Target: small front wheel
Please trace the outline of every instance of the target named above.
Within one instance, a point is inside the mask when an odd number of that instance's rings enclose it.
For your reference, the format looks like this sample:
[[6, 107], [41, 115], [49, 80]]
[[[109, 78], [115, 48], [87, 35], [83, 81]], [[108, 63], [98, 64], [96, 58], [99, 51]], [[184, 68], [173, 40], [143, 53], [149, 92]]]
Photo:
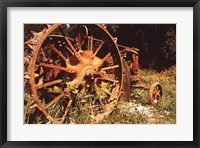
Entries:
[[160, 100], [161, 100], [162, 96], [162, 89], [161, 85], [157, 82], [153, 82], [155, 83], [151, 84], [150, 88], [149, 86], [148, 101], [153, 105], [157, 105]]

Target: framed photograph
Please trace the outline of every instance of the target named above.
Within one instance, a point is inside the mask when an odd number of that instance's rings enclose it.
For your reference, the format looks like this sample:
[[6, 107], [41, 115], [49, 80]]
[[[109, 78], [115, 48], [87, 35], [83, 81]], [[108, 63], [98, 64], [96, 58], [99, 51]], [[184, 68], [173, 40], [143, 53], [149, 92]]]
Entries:
[[1, 147], [41, 147], [45, 146], [60, 147], [168, 147], [199, 147], [199, 103], [198, 98], [199, 76], [199, 55], [198, 51], [199, 45], [199, 1], [184, 0], [180, 1], [171, 1], [167, 0], [161, 1], [153, 0], [147, 1], [105, 1], [101, 0], [96, 2], [75, 0], [43, 1], [34, 0], [24, 1], [7, 0], [0, 3], [1, 17], [0, 55], [1, 63], [1, 93], [0, 102], [1, 106], [0, 115]]

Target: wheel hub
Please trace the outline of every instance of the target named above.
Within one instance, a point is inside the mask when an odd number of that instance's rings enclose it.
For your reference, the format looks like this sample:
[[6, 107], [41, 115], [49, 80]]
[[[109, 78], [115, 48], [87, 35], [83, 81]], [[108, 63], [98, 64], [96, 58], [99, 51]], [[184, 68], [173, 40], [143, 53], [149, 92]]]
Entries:
[[84, 80], [85, 82], [85, 77], [91, 76], [90, 79], [93, 78], [94, 78], [95, 73], [98, 73], [97, 70], [100, 64], [101, 60], [97, 60], [97, 59], [98, 58], [93, 56], [93, 52], [91, 51], [82, 51], [78, 53], [82, 55], [80, 59], [78, 60], [80, 60], [79, 64], [75, 65], [74, 66], [76, 70], [75, 77], [75, 79], [73, 81], [69, 82], [66, 83], [68, 87], [71, 87], [69, 88], [74, 89], [74, 87], [77, 87], [83, 83]]
[[[38, 42], [33, 48], [32, 41], [35, 37], [26, 42], [27, 45], [33, 49], [34, 53], [29, 69], [31, 87], [34, 100], [38, 108], [51, 123], [58, 123], [54, 121], [60, 121], [60, 123], [65, 123], [70, 107], [73, 103], [72, 102], [82, 93], [92, 95], [94, 103], [91, 110], [91, 114], [94, 119], [94, 122], [99, 122], [111, 112], [119, 99], [122, 81], [122, 70], [121, 59], [118, 48], [112, 38], [112, 36], [99, 25], [90, 26], [90, 33], [84, 37], [84, 42], [80, 37], [74, 41], [75, 35], [67, 36], [61, 36], [62, 31], [55, 30], [61, 25], [57, 24], [48, 27], [38, 39]], [[63, 106], [60, 111], [54, 110], [56, 111], [51, 112], [51, 108]], [[87, 96], [82, 96], [81, 99], [85, 99], [87, 102]], [[54, 113], [60, 113], [58, 116]], [[92, 112], [96, 110], [96, 113]], [[59, 35], [55, 34], [58, 32]]]

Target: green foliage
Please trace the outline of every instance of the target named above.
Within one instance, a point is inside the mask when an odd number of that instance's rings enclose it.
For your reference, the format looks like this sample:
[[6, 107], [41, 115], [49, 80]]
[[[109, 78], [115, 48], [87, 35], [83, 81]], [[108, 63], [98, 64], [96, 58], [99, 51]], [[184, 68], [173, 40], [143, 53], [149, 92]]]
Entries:
[[[163, 96], [159, 104], [155, 107], [157, 111], [158, 113], [159, 111], [159, 116], [163, 116], [163, 117], [162, 121], [161, 119], [156, 122], [161, 123], [176, 123], [176, 66], [173, 66], [168, 69], [166, 69], [158, 73], [152, 70], [147, 70], [147, 69], [139, 71], [139, 75], [143, 76], [141, 83], [146, 84], [150, 84], [156, 81], [160, 83], [162, 87], [163, 92]], [[145, 101], [144, 92], [143, 95], [140, 97]]]
[[[113, 111], [108, 117], [103, 120], [102, 124], [172, 124], [176, 123], [176, 67], [172, 66], [171, 68], [163, 70], [159, 73], [150, 69], [143, 69], [139, 70], [139, 75], [143, 77], [140, 81], [140, 84], [147, 86], [151, 84], [156, 81], [162, 85], [163, 92], [163, 96], [161, 102], [156, 106], [149, 105], [147, 100], [148, 92], [144, 90], [131, 89], [131, 100], [129, 103], [124, 100], [119, 101], [116, 107]], [[73, 95], [68, 97], [74, 98], [73, 106], [70, 108], [68, 116], [66, 118], [66, 124], [90, 124], [92, 121], [92, 116], [98, 112], [99, 109], [91, 107], [95, 105], [95, 101], [98, 100], [98, 96], [89, 93], [85, 94], [85, 92], [77, 92], [75, 91]], [[37, 108], [30, 109], [24, 109], [24, 124], [30, 123], [39, 124], [43, 123], [46, 119], [42, 116], [40, 112], [37, 111]], [[64, 111], [63, 104], [67, 103], [61, 100], [59, 102], [54, 104], [47, 110], [49, 114], [53, 117], [58, 120], [62, 115]], [[28, 102], [30, 100], [30, 96], [26, 92], [24, 96], [25, 98], [25, 102]], [[104, 85], [106, 89], [108, 84], [104, 83], [100, 85]]]
[[74, 101], [74, 106], [71, 107], [67, 119], [66, 123], [71, 124], [89, 124], [93, 121], [92, 120], [91, 116], [99, 111], [92, 107], [95, 103], [95, 100], [97, 100], [97, 96], [96, 96], [89, 94], [85, 94], [84, 96], [80, 95], [82, 96], [77, 95], [76, 98], [75, 103]]
[[118, 24], [108, 24], [107, 27], [110, 32], [114, 35], [116, 35], [118, 30], [119, 30], [120, 25]]
[[24, 27], [24, 41], [26, 41], [32, 37], [32, 35], [30, 31], [32, 31], [39, 32], [43, 30], [46, 26], [45, 24], [25, 24]]
[[162, 43], [161, 50], [167, 61], [173, 61], [173, 63], [175, 63], [176, 57], [176, 37], [175, 26], [169, 26], [169, 27], [166, 34], [165, 35], [165, 41]]
[[103, 124], [146, 124], [148, 123], [148, 119], [146, 115], [142, 114], [141, 113], [137, 111], [131, 112], [129, 110], [125, 110], [123, 109], [123, 105], [127, 104], [126, 103], [125, 101], [120, 101], [118, 104], [116, 109], [106, 118], [105, 119], [103, 122]]

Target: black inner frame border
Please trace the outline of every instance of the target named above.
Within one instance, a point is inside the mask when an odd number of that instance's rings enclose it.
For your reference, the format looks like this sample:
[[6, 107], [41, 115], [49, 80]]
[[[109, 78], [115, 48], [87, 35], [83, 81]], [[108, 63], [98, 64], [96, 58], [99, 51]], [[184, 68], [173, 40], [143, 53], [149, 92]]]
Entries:
[[[2, 23], [0, 25], [0, 32], [2, 32], [0, 35], [0, 99], [0, 147], [42, 147], [46, 146], [57, 147], [162, 147], [186, 147], [200, 147], [200, 139], [199, 135], [200, 131], [199, 125], [200, 121], [200, 109], [197, 107], [200, 106], [198, 98], [199, 98], [199, 87], [200, 81], [198, 76], [200, 73], [199, 62], [200, 64], [200, 52], [198, 51], [199, 47], [200, 39], [199, 34], [200, 36], [200, 0], [123, 0], [95, 0], [97, 1], [89, 0], [27, 0], [0, 0], [0, 19]], [[7, 7], [193, 7], [193, 141], [83, 141], [45, 141], [7, 141], [7, 92], [9, 89], [7, 91]]]

